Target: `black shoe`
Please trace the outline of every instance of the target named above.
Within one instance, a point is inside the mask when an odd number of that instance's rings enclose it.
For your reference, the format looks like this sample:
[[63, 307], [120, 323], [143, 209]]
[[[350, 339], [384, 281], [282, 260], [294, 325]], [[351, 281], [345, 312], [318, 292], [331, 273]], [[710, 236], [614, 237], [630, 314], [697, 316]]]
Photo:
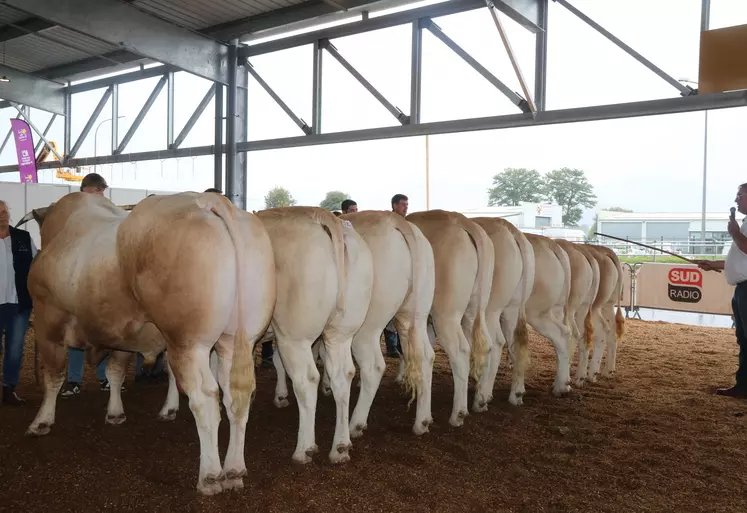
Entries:
[[74, 396], [80, 394], [80, 384], [76, 382], [68, 382], [65, 386], [60, 393], [61, 397], [69, 397]]
[[[100, 387], [102, 391], [110, 391], [110, 385], [109, 380], [105, 379], [100, 381]], [[123, 383], [121, 387], [121, 392], [125, 392], [127, 390], [126, 389]]]
[[11, 385], [3, 385], [3, 393], [2, 400], [3, 404], [14, 406], [18, 406], [24, 404], [26, 401], [20, 398], [15, 391], [15, 386]]

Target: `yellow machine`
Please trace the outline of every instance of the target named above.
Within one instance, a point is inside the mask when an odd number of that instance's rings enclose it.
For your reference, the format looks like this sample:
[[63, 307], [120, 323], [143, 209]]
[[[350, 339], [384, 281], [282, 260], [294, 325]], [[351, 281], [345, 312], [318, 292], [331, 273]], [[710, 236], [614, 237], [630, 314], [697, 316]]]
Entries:
[[[66, 181], [77, 182], [81, 182], [88, 169], [89, 168], [57, 168], [55, 177]], [[41, 150], [36, 160], [37, 164], [46, 161], [51, 156], [54, 160], [58, 160], [55, 154], [51, 151], [47, 145], [44, 145]], [[50, 140], [49, 144], [59, 153], [55, 142]]]

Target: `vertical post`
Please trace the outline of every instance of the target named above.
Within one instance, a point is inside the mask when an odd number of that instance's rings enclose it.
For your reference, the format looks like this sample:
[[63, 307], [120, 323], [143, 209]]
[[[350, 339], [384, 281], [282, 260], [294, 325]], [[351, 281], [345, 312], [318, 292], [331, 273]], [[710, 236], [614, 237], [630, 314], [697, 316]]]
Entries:
[[224, 85], [215, 82], [216, 90], [214, 99], [215, 103], [215, 137], [214, 146], [215, 150], [214, 155], [214, 187], [223, 190], [223, 122]]
[[225, 193], [229, 200], [236, 205], [238, 192], [235, 188], [236, 180], [236, 135], [237, 95], [237, 40], [234, 38], [228, 48], [228, 53], [227, 66], [228, 72], [226, 126], [225, 168]]
[[313, 71], [312, 94], [312, 134], [321, 134], [322, 103], [322, 66], [323, 48], [320, 41], [318, 40], [313, 43]]
[[64, 129], [63, 158], [66, 159], [72, 147], [71, 140], [71, 115], [72, 111], [71, 104], [71, 93], [65, 93], [65, 97], [64, 110], [65, 112]]
[[427, 134], [425, 137], [426, 161], [425, 159], [426, 169], [425, 179], [426, 181], [426, 210], [430, 210], [430, 195], [429, 172], [429, 137]]
[[171, 149], [174, 142], [174, 97], [175, 81], [174, 72], [169, 72], [167, 75], [167, 141], [166, 148]]
[[411, 88], [410, 111], [410, 124], [420, 124], [421, 92], [422, 56], [422, 25], [420, 20], [415, 20], [412, 24], [411, 68]]
[[535, 104], [537, 111], [546, 111], [546, 89], [547, 67], [547, 46], [548, 39], [547, 35], [548, 25], [548, 6], [549, 0], [538, 0], [538, 14], [540, 31], [536, 33], [535, 45], [536, 49], [535, 64]]
[[[237, 67], [237, 84], [236, 117], [233, 119], [236, 124], [235, 131], [235, 135], [237, 143], [246, 142], [248, 138], [248, 127], [247, 123], [248, 105], [248, 72], [242, 64]], [[237, 207], [246, 210], [247, 204], [247, 192], [248, 152], [237, 152], [235, 158], [234, 195], [235, 193]]]
[[[702, 192], [701, 232], [701, 242], [703, 246], [701, 250], [704, 254], [706, 252], [705, 243], [707, 198], [706, 197], [707, 187], [707, 158], [708, 136], [708, 110], [704, 110], [704, 130], [703, 169]], [[702, 0], [701, 8], [701, 33], [708, 30], [710, 22], [710, 0]]]
[[111, 149], [113, 155], [118, 147], [119, 142], [118, 131], [118, 84], [113, 84], [112, 89], [112, 94], [111, 98], [112, 106], [112, 113], [111, 117], [112, 121], [111, 132]]

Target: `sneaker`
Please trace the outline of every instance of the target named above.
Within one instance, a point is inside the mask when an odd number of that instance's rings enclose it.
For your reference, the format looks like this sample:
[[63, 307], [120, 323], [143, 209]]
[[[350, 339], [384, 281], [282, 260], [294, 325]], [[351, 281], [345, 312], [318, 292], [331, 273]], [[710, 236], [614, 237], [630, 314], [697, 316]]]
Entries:
[[63, 397], [68, 397], [80, 394], [80, 384], [75, 382], [68, 382], [63, 388], [60, 394]]
[[24, 404], [26, 401], [20, 398], [15, 391], [15, 387], [11, 385], [3, 385], [2, 390], [2, 400], [3, 404], [14, 406], [18, 406]]
[[[105, 379], [100, 381], [100, 386], [102, 391], [110, 391], [110, 385], [109, 380]], [[125, 386], [123, 384], [121, 387], [121, 392], [125, 392], [126, 390]]]

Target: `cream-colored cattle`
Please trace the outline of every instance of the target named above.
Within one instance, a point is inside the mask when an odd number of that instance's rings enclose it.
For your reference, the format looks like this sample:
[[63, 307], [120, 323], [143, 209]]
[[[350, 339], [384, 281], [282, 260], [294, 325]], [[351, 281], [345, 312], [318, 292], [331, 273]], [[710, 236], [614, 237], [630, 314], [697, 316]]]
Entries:
[[413, 432], [417, 435], [425, 433], [432, 422], [431, 409], [431, 388], [434, 353], [427, 336], [427, 319], [433, 303], [435, 283], [434, 257], [430, 244], [419, 228], [396, 213], [384, 211], [364, 211], [345, 215], [340, 218], [349, 221], [367, 244], [372, 254], [374, 270], [374, 282], [371, 303], [365, 321], [353, 340], [353, 355], [360, 367], [361, 377], [360, 395], [351, 419], [351, 437], [361, 436], [367, 425], [369, 411], [386, 367], [381, 351], [380, 338], [383, 329], [392, 319], [400, 338], [403, 351], [404, 383], [417, 399], [417, 408]]
[[[299, 410], [299, 433], [293, 460], [300, 463], [309, 463], [318, 450], [315, 440], [315, 420], [319, 375], [312, 352], [312, 344], [321, 334], [325, 347], [325, 368], [328, 373], [337, 408], [337, 420], [333, 444], [328, 458], [334, 463], [349, 461], [350, 440], [349, 417], [350, 387], [355, 371], [351, 351], [353, 337], [363, 324], [369, 307], [373, 284], [373, 267], [370, 250], [354, 229], [328, 211], [315, 207], [286, 207], [257, 212], [269, 234], [274, 248], [278, 291], [276, 304], [271, 323], [280, 358], [291, 379]], [[279, 376], [276, 391], [276, 405], [288, 396], [284, 378]]]
[[[617, 346], [624, 333], [624, 318], [620, 306], [622, 300], [623, 284], [624, 275], [622, 265], [616, 254], [610, 249], [602, 246], [592, 245], [584, 246], [596, 256], [600, 271], [600, 283], [598, 293], [593, 305], [594, 317], [594, 347], [588, 379], [592, 382], [596, 382], [598, 376], [605, 347], [607, 348], [607, 356], [604, 372], [605, 377], [611, 377], [616, 369], [616, 356]], [[587, 369], [580, 361], [577, 370], [577, 380], [583, 381], [587, 376]], [[614, 306], [618, 304], [616, 314]]]
[[[200, 439], [200, 467], [197, 490], [208, 495], [243, 486], [242, 476], [246, 473], [244, 458], [244, 436], [255, 379], [250, 350], [269, 324], [275, 300], [276, 288], [272, 245], [263, 224], [254, 216], [236, 208], [220, 195], [188, 193], [147, 198], [138, 204], [129, 215], [102, 196], [74, 192], [62, 198], [48, 210], [41, 226], [42, 248], [29, 273], [29, 289], [34, 301], [36, 337], [44, 367], [44, 402], [27, 432], [37, 435], [47, 434], [54, 422], [57, 395], [64, 380], [66, 347], [84, 347], [103, 356], [101, 350], [114, 350], [105, 370], [112, 389], [106, 421], [117, 423], [125, 419], [119, 394], [129, 356], [118, 349], [152, 354], [164, 348], [153, 346], [160, 337], [139, 335], [151, 322], [164, 337], [171, 370], [189, 399]], [[220, 359], [219, 380], [231, 428], [228, 452], [222, 467], [218, 450], [218, 427], [220, 420], [218, 384], [209, 369], [209, 352], [215, 345]]]
[[567, 308], [571, 324], [571, 335], [569, 351], [569, 358], [572, 358], [575, 351], [575, 343], [579, 348], [579, 362], [577, 368], [577, 378], [575, 384], [580, 387], [584, 380], [578, 370], [587, 366], [589, 351], [593, 345], [594, 329], [594, 312], [592, 307], [599, 289], [600, 273], [598, 262], [586, 245], [573, 243], [562, 239], [555, 240], [568, 255], [571, 267], [571, 284]]
[[530, 296], [534, 281], [534, 254], [530, 243], [516, 227], [507, 220], [499, 218], [471, 218], [470, 220], [480, 225], [492, 241], [494, 249], [494, 271], [489, 302], [486, 311], [487, 326], [494, 343], [494, 347], [481, 378], [474, 399], [473, 410], [487, 409], [485, 405], [492, 400], [494, 383], [500, 364], [504, 346], [508, 344], [510, 359], [514, 363], [512, 371], [512, 382], [509, 398], [510, 404], [521, 405], [523, 401], [522, 397], [525, 391], [525, 375], [529, 360], [528, 336], [526, 314], [526, 303]]
[[438, 341], [449, 357], [454, 381], [453, 410], [449, 421], [452, 426], [462, 426], [468, 413], [468, 382], [471, 372], [475, 379], [479, 380], [493, 344], [485, 319], [485, 312], [490, 296], [494, 265], [494, 254], [492, 242], [482, 228], [459, 213], [440, 210], [433, 210], [409, 214], [406, 219], [417, 226], [431, 244], [434, 256], [435, 270], [435, 288], [431, 315]]
[[569, 298], [571, 282], [571, 269], [568, 255], [556, 242], [546, 237], [526, 232], [525, 236], [532, 245], [535, 259], [535, 276], [532, 292], [526, 306], [527, 322], [539, 333], [550, 340], [555, 348], [557, 359], [557, 369], [553, 392], [557, 397], [570, 392], [570, 352], [571, 320], [566, 307]]

